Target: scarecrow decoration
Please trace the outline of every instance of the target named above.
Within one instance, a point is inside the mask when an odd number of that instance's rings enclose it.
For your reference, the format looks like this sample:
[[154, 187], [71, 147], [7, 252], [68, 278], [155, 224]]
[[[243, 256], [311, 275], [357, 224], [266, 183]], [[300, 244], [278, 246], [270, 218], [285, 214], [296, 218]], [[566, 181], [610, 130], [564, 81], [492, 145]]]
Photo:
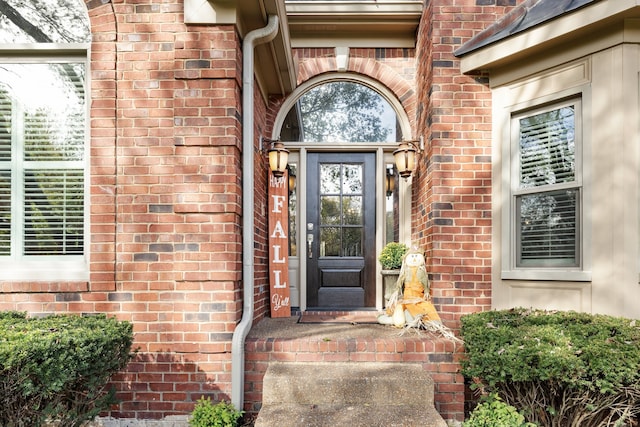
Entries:
[[431, 292], [430, 285], [426, 270], [424, 254], [414, 246], [404, 257], [395, 289], [391, 295], [385, 312], [378, 316], [378, 323], [386, 325], [392, 325], [405, 330], [409, 328], [422, 329], [440, 333], [448, 339], [459, 340], [442, 322], [431, 300]]

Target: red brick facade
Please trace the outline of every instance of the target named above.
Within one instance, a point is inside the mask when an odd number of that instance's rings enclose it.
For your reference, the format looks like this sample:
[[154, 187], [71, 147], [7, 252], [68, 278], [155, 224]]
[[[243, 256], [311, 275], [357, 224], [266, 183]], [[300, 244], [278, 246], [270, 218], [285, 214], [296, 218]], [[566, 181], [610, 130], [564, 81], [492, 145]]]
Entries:
[[508, 0], [468, 0], [452, 2], [427, 0], [417, 39], [417, 68], [416, 89], [418, 100], [416, 120], [417, 134], [425, 137], [425, 155], [418, 167], [412, 200], [412, 221], [413, 239], [426, 249], [428, 269], [431, 273], [433, 294], [441, 316], [451, 327], [458, 328], [461, 315], [491, 308], [491, 97], [486, 76], [461, 76], [458, 59], [452, 54], [460, 45], [485, 28], [522, 1]]
[[[242, 107], [242, 41], [235, 26], [185, 26], [181, 0], [86, 0], [94, 36], [91, 49], [90, 274], [89, 283], [0, 283], [0, 309], [27, 311], [34, 314], [66, 312], [110, 314], [133, 323], [138, 357], [115, 381], [122, 403], [108, 415], [126, 418], [156, 418], [188, 413], [201, 393], [228, 400], [231, 390], [231, 336], [242, 314]], [[457, 329], [462, 314], [491, 308], [491, 100], [485, 78], [462, 76], [452, 51], [515, 5], [515, 0], [426, 0], [415, 49], [351, 49], [348, 71], [377, 79], [397, 96], [411, 121], [414, 136], [424, 135], [426, 151], [415, 177], [412, 204], [412, 237], [426, 250], [436, 305], [446, 323]], [[268, 315], [266, 193], [267, 170], [261, 155], [255, 155], [255, 320]], [[299, 61], [298, 83], [336, 69], [333, 49], [300, 49], [293, 52]], [[255, 149], [258, 154], [258, 135], [269, 135], [282, 98], [272, 98], [267, 106], [257, 88], [255, 92]], [[452, 367], [438, 382], [459, 392], [463, 384]], [[459, 419], [461, 401], [447, 414]]]

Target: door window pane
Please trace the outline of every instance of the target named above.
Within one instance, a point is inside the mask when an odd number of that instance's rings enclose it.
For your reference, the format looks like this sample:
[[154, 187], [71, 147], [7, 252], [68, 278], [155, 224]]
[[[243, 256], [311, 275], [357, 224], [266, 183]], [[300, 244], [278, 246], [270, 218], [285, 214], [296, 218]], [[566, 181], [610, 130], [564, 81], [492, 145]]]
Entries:
[[364, 214], [363, 210], [364, 200], [363, 165], [356, 163], [326, 163], [320, 165], [320, 240], [320, 256], [362, 256], [362, 227], [364, 220]]
[[321, 225], [341, 225], [340, 196], [321, 196], [320, 200], [321, 202], [320, 216], [321, 220]]
[[361, 225], [363, 222], [363, 218], [362, 205], [363, 201], [361, 196], [344, 196], [342, 200], [343, 200], [343, 224], [348, 225]]
[[356, 227], [352, 228], [343, 228], [343, 256], [347, 257], [351, 256], [355, 257], [359, 257], [363, 256], [362, 245], [363, 231], [361, 227]]
[[320, 246], [320, 257], [329, 256], [339, 256], [341, 255], [340, 251], [342, 243], [341, 240], [341, 228], [337, 227], [322, 227], [320, 231], [320, 237], [321, 241]]
[[320, 164], [320, 192], [323, 194], [336, 194], [340, 193], [341, 177], [341, 164]]
[[343, 172], [342, 179], [343, 181], [342, 186], [344, 194], [361, 194], [363, 191], [362, 172], [362, 165], [355, 165], [345, 164], [343, 167]]

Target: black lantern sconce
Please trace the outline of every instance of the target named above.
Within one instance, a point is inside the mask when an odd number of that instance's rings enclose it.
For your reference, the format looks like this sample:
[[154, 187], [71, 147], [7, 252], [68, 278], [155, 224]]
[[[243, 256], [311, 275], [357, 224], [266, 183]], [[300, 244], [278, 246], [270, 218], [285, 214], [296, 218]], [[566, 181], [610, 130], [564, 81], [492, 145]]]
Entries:
[[417, 155], [423, 151], [424, 148], [422, 136], [418, 141], [405, 141], [401, 142], [398, 148], [393, 153], [394, 158], [399, 175], [406, 180], [412, 175], [416, 168], [417, 162]]
[[279, 140], [273, 140], [262, 137], [260, 139], [261, 150], [264, 151], [268, 146], [267, 152], [269, 163], [269, 167], [274, 177], [279, 178], [283, 176], [286, 169], [287, 169], [289, 152]]

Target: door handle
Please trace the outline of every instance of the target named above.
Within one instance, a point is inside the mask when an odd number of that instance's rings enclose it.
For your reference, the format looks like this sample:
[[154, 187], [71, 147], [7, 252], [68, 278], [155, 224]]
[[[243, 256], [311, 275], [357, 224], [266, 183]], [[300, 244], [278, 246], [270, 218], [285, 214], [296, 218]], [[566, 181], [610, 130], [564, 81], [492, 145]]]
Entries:
[[313, 243], [314, 237], [312, 233], [308, 233], [310, 234], [307, 234], [307, 240], [308, 254], [308, 258], [311, 259], [313, 258]]

